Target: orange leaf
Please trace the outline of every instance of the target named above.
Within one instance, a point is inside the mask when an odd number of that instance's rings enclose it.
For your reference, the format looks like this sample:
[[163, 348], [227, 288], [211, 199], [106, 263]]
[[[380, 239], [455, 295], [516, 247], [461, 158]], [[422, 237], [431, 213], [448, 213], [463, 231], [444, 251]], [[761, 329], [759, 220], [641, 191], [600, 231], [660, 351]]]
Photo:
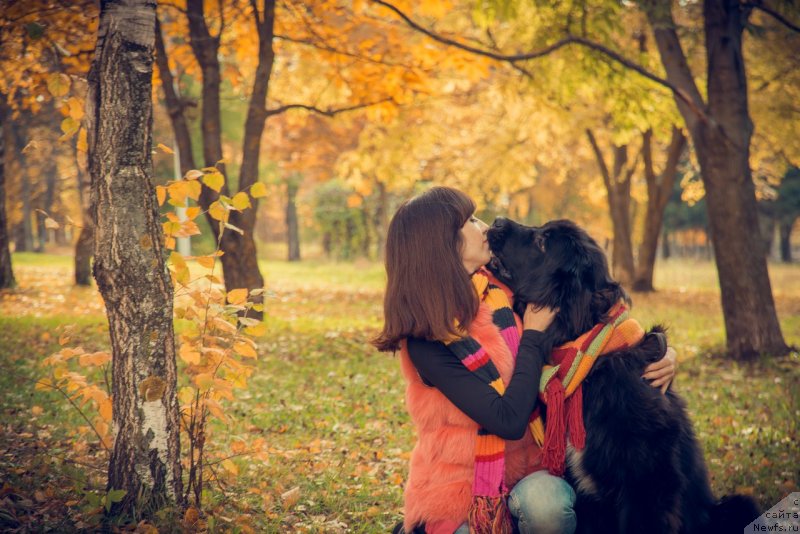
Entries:
[[179, 351], [179, 355], [182, 360], [188, 364], [200, 364], [201, 356], [199, 352], [195, 350], [193, 346], [187, 343], [181, 345]]
[[112, 421], [112, 402], [110, 398], [106, 398], [101, 402], [99, 404], [99, 412], [101, 417], [106, 421]]
[[201, 391], [206, 391], [212, 387], [214, 383], [212, 373], [200, 373], [193, 378], [195, 383]]
[[248, 343], [243, 341], [238, 341], [234, 344], [233, 348], [235, 352], [245, 357], [252, 358], [257, 358], [257, 353], [255, 349]]
[[174, 152], [171, 148], [167, 146], [162, 143], [157, 143], [157, 148], [168, 154], [174, 154]]
[[160, 186], [156, 186], [156, 192], [159, 206], [163, 206], [165, 199], [166, 201], [166, 195], [167, 191], [166, 187], [162, 186], [158, 185]]
[[247, 299], [248, 291], [245, 287], [231, 290], [227, 294], [227, 299], [229, 303], [234, 304], [241, 304], [245, 303]]

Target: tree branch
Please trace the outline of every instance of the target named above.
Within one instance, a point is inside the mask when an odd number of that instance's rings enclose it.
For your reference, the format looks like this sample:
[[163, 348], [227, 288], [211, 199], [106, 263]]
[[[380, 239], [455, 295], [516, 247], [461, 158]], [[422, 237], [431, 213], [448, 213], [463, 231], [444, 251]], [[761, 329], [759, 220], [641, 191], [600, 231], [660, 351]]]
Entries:
[[760, 10], [765, 13], [771, 16], [791, 30], [800, 33], [800, 27], [787, 19], [775, 10], [765, 5], [761, 2], [745, 2], [742, 7], [748, 7]]
[[303, 109], [322, 115], [329, 117], [333, 117], [337, 114], [355, 110], [369, 107], [383, 103], [393, 101], [392, 97], [388, 97], [374, 102], [361, 103], [346, 107], [340, 108], [331, 108], [323, 109], [312, 105], [302, 104], [289, 104], [280, 106], [276, 108], [266, 110], [266, 116], [268, 117], [279, 114], [291, 109]]
[[388, 8], [400, 17], [408, 26], [417, 31], [440, 43], [479, 55], [500, 61], [512, 63], [540, 58], [550, 54], [568, 45], [575, 44], [597, 51], [646, 78], [669, 89], [680, 99], [684, 101], [701, 119], [706, 120], [706, 115], [686, 93], [667, 80], [658, 76], [636, 63], [605, 46], [601, 44], [581, 36], [568, 35], [557, 41], [541, 49], [524, 53], [512, 54], [506, 54], [498, 53], [468, 45], [433, 32], [423, 27], [398, 8], [384, 0], [371, 0], [371, 2]]

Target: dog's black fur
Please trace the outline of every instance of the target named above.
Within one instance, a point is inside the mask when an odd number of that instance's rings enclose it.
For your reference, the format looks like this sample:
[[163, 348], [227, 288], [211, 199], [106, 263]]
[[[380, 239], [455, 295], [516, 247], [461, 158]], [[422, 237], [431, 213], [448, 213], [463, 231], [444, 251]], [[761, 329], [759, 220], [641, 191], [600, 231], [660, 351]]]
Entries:
[[[717, 501], [712, 494], [700, 446], [695, 437], [683, 400], [670, 389], [665, 395], [642, 378], [644, 368], [663, 356], [666, 346], [662, 330], [656, 326], [636, 347], [608, 354], [599, 359], [583, 383], [584, 417], [586, 444], [582, 452], [570, 448], [568, 455], [568, 478], [577, 491], [578, 532], [585, 533], [634, 534], [687, 534], [739, 532], [760, 513], [750, 497], [736, 496]], [[556, 318], [547, 332], [556, 345], [575, 338], [605, 318], [610, 307], [621, 299], [629, 300], [621, 285], [612, 279], [604, 252], [586, 232], [570, 221], [553, 221], [541, 227], [528, 227], [506, 219], [497, 219], [487, 234], [494, 258], [489, 265], [495, 275], [512, 289], [515, 296], [515, 310], [521, 313], [529, 302], [559, 309]]]

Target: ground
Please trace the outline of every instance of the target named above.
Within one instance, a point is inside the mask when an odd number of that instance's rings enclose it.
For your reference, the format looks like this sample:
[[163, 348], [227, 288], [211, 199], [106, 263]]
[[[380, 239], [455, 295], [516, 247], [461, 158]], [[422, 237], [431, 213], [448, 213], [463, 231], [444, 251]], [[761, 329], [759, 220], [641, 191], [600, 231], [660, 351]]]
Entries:
[[[258, 339], [259, 359], [247, 389], [239, 390], [225, 409], [232, 422], [213, 424], [208, 445], [218, 479], [207, 486], [199, 527], [213, 531], [300, 532], [387, 532], [401, 516], [402, 489], [414, 436], [403, 403], [404, 393], [396, 356], [376, 352], [366, 342], [380, 325], [383, 268], [377, 263], [284, 262], [270, 261], [261, 264], [267, 287], [267, 332]], [[59, 339], [95, 351], [109, 348], [103, 306], [95, 289], [73, 287], [70, 256], [14, 255], [18, 289], [0, 292], [0, 385], [0, 529], [73, 531], [93, 527], [101, 517], [106, 455], [76, 410], [57, 392], [35, 390], [35, 381], [48, 373], [41, 360], [60, 348]], [[661, 322], [669, 327], [670, 342], [678, 351], [680, 362], [675, 388], [687, 399], [697, 433], [703, 445], [715, 493], [751, 493], [765, 509], [771, 507], [800, 484], [800, 450], [798, 428], [800, 416], [800, 354], [743, 365], [723, 358], [724, 334], [715, 271], [709, 262], [671, 261], [657, 265], [656, 294], [634, 296], [633, 314], [645, 325]], [[789, 343], [800, 346], [800, 265], [772, 265], [771, 276], [783, 332]], [[178, 528], [179, 520], [164, 516], [154, 521], [162, 532]], [[91, 376], [102, 384], [102, 373]]]

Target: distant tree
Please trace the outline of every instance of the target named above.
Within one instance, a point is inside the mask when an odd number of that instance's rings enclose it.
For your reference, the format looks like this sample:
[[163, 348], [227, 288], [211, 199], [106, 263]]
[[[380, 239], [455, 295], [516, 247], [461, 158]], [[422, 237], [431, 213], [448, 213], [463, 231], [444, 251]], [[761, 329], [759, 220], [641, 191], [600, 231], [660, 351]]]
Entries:
[[783, 262], [788, 263], [793, 262], [791, 247], [791, 238], [792, 230], [798, 218], [800, 218], [800, 168], [794, 167], [786, 172], [780, 185], [777, 190], [778, 195], [774, 202], [774, 213], [778, 224], [780, 240], [780, 257]]
[[5, 159], [5, 130], [7, 129], [8, 111], [4, 95], [0, 94], [0, 289], [13, 287], [15, 283], [12, 267], [10, 251], [9, 245], [10, 243], [8, 226], [6, 214]]

